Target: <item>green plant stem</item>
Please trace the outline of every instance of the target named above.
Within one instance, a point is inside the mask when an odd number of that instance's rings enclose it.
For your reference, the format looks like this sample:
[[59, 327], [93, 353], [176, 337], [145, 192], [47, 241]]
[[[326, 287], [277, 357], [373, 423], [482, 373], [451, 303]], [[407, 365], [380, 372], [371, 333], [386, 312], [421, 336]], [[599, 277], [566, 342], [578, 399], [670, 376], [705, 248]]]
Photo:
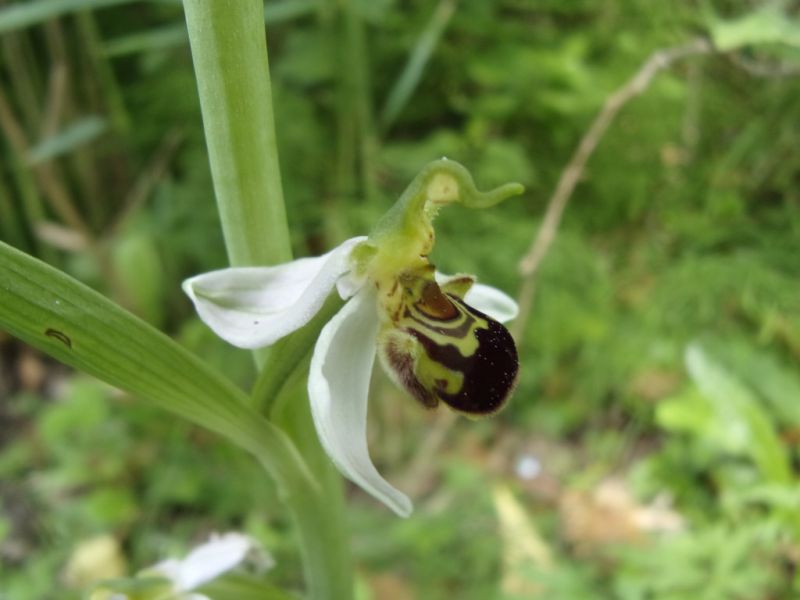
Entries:
[[265, 265], [284, 262], [292, 258], [278, 163], [266, 42], [263, 25], [263, 4], [256, 0], [185, 0], [184, 4], [214, 186], [231, 266]]
[[[203, 117], [212, 175], [230, 262], [232, 266], [267, 265], [291, 260], [291, 252], [281, 186], [273, 116], [266, 44], [263, 26], [263, 5], [260, 0], [185, 0], [184, 4]], [[343, 506], [341, 479], [335, 474], [316, 437], [307, 401], [301, 387], [295, 402], [287, 402], [276, 423], [289, 437], [316, 477], [315, 486], [308, 486], [305, 477], [281, 477], [282, 493], [292, 514], [300, 542], [309, 594], [314, 599], [346, 600], [353, 595], [352, 562], [348, 548]], [[271, 371], [273, 359], [268, 352], [260, 352], [257, 360]], [[287, 378], [293, 371], [285, 368]]]

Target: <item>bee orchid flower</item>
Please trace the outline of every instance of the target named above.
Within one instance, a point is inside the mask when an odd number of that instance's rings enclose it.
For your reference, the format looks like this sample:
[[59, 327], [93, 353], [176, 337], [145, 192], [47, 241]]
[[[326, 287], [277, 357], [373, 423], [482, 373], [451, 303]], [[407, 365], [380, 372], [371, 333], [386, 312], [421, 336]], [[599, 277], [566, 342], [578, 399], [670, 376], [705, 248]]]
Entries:
[[427, 165], [368, 237], [351, 238], [326, 254], [269, 267], [230, 268], [199, 275], [185, 281], [183, 287], [203, 321], [222, 338], [238, 347], [252, 349], [268, 346], [309, 322], [335, 288], [346, 303], [321, 330], [313, 352], [307, 387], [314, 422], [323, 447], [342, 474], [404, 517], [411, 513], [411, 501], [379, 475], [369, 456], [366, 435], [368, 390], [376, 354], [391, 379], [429, 409], [442, 403], [470, 417], [493, 414], [505, 404], [515, 384], [518, 368], [516, 347], [502, 323], [516, 316], [517, 304], [501, 291], [478, 283], [469, 275], [445, 276], [437, 272], [428, 258], [434, 244], [433, 220], [441, 207], [455, 202], [470, 208], [486, 208], [522, 191], [520, 184], [508, 184], [486, 193], [478, 192], [466, 168], [445, 158]]

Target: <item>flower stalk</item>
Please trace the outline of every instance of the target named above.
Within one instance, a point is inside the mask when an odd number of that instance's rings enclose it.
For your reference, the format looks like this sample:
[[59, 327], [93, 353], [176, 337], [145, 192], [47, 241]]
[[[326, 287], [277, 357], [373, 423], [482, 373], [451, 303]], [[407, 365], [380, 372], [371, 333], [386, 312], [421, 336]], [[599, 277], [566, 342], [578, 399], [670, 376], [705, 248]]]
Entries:
[[279, 168], [263, 15], [263, 3], [258, 0], [185, 0], [184, 4], [214, 186], [227, 250], [231, 266], [276, 264], [292, 258]]
[[[263, 23], [263, 3], [259, 0], [183, 0], [201, 105], [212, 176], [227, 250], [231, 266], [269, 265], [291, 260], [291, 250], [280, 176], [266, 44]], [[271, 420], [288, 434], [316, 478], [312, 486], [306, 477], [283, 477], [276, 482], [293, 516], [301, 547], [308, 590], [310, 598], [345, 600], [353, 595], [353, 571], [345, 523], [341, 479], [331, 467], [316, 437], [307, 402], [299, 398], [281, 403], [283, 410]], [[269, 353], [259, 352], [256, 360], [269, 370], [273, 367]], [[280, 364], [281, 379], [290, 377], [294, 368]], [[291, 386], [281, 384], [275, 388], [281, 394], [292, 394]], [[298, 358], [305, 359], [305, 353], [298, 352]]]

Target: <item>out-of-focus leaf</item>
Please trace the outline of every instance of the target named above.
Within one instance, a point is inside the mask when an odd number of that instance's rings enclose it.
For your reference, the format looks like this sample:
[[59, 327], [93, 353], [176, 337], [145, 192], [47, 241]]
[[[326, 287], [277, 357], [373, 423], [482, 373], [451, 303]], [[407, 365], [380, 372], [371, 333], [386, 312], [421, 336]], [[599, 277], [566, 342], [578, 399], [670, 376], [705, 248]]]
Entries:
[[441, 0], [428, 23], [409, 54], [408, 60], [403, 70], [391, 89], [381, 112], [380, 119], [381, 126], [386, 130], [393, 123], [415, 90], [422, 76], [426, 66], [455, 10], [455, 0]]
[[752, 344], [737, 340], [724, 339], [710, 345], [715, 355], [721, 360], [768, 403], [780, 421], [792, 427], [800, 427], [800, 375], [788, 365], [781, 362], [776, 354]]
[[749, 454], [767, 481], [778, 483], [789, 483], [792, 478], [788, 456], [776, 433], [773, 425], [754, 394], [740, 381], [705, 352], [703, 348], [695, 344], [688, 347], [686, 354], [686, 362], [690, 375], [700, 391], [708, 400], [720, 425], [735, 432], [742, 449]]
[[265, 6], [264, 15], [266, 24], [274, 24], [294, 19], [305, 15], [319, 9], [322, 4], [320, 0], [284, 0], [277, 2], [267, 2]]
[[[108, 41], [104, 47], [105, 56], [116, 57], [159, 49], [188, 45], [188, 33], [184, 22], [171, 25], [146, 30], [119, 37]], [[283, 2], [266, 2], [264, 13], [265, 23], [273, 25], [301, 17], [318, 9], [320, 5], [319, 0], [288, 0]]]
[[730, 451], [740, 452], [742, 447], [741, 436], [728, 428], [716, 426], [718, 422], [714, 418], [714, 412], [705, 398], [699, 392], [694, 385], [679, 394], [660, 401], [656, 408], [656, 422], [667, 431], [689, 433], [697, 437], [709, 437], [714, 439], [717, 444]]
[[100, 136], [107, 128], [106, 120], [97, 116], [89, 116], [78, 121], [52, 136], [43, 140], [29, 151], [28, 160], [29, 165], [36, 165], [68, 153], [78, 147], [88, 143]]
[[93, 10], [126, 3], [132, 3], [136, 0], [36, 0], [30, 1], [17, 2], [4, 7], [0, 12], [0, 34], [45, 22], [65, 14], [85, 10]]
[[785, 44], [800, 47], [800, 22], [789, 17], [783, 10], [778, 2], [771, 2], [735, 20], [715, 21], [710, 24], [710, 33], [715, 45], [720, 51], [728, 51], [747, 46], [766, 44]]
[[731, 491], [726, 499], [730, 502], [737, 503], [762, 503], [774, 507], [795, 511], [800, 504], [800, 486], [794, 485], [765, 484], [742, 490], [737, 490]]
[[154, 240], [146, 232], [127, 232], [114, 247], [113, 256], [115, 270], [119, 275], [126, 294], [125, 300], [131, 303], [132, 309], [149, 323], [158, 326], [162, 324], [164, 317], [164, 293], [163, 266]]
[[112, 39], [106, 42], [103, 49], [106, 56], [117, 57], [147, 51], [185, 45], [188, 44], [188, 34], [184, 23], [180, 23], [138, 32]]
[[15, 245], [24, 245], [23, 230], [17, 216], [17, 211], [12, 200], [11, 196], [2, 181], [0, 181], [0, 234], [1, 238]]

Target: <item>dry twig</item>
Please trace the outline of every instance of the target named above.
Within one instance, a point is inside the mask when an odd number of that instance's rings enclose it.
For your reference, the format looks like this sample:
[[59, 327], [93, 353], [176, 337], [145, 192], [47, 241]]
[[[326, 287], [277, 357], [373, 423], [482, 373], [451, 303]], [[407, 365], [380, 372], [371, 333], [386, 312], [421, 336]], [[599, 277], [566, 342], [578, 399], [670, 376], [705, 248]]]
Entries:
[[520, 312], [512, 327], [517, 339], [524, 330], [532, 305], [535, 289], [535, 277], [554, 240], [567, 204], [583, 174], [587, 163], [611, 123], [624, 105], [647, 88], [656, 74], [672, 65], [675, 61], [691, 56], [710, 53], [714, 48], [706, 38], [698, 38], [686, 44], [656, 51], [646, 60], [638, 71], [621, 87], [607, 98], [601, 110], [585, 134], [564, 170], [549, 201], [544, 218], [537, 235], [519, 266], [523, 281], [518, 298]]

